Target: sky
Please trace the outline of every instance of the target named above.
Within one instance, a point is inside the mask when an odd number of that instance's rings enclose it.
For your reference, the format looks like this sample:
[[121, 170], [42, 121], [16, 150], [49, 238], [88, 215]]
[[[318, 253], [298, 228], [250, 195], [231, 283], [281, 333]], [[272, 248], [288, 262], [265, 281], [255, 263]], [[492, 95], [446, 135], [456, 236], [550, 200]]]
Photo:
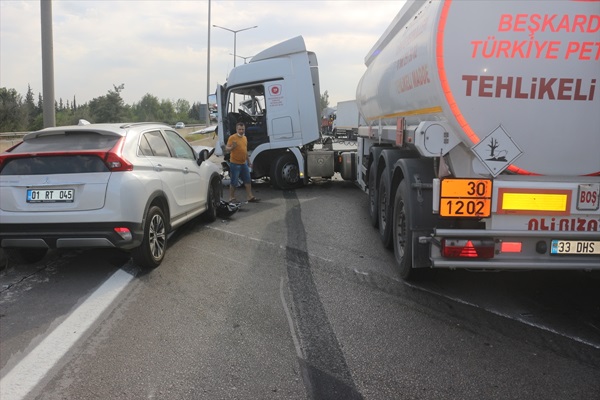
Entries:
[[[208, 70], [209, 0], [73, 0], [52, 0], [53, 43], [55, 98], [80, 104], [106, 94], [116, 86], [124, 84], [121, 95], [126, 104], [138, 103], [147, 92], [161, 99], [206, 103]], [[210, 0], [210, 25], [218, 25], [238, 33], [215, 27], [210, 28], [210, 79], [207, 92], [214, 93], [216, 86], [225, 82], [231, 67], [245, 63], [244, 57], [250, 57], [275, 44], [299, 35], [303, 36], [308, 50], [316, 53], [319, 65], [321, 93], [328, 91], [330, 106], [334, 106], [340, 101], [354, 99], [357, 85], [365, 69], [364, 58], [399, 11], [405, 1], [391, 0], [348, 1], [338, 0], [323, 1], [261, 0], [230, 1]], [[14, 89], [24, 98], [29, 84], [37, 101], [38, 93], [43, 93], [40, 0], [0, 0], [0, 87]], [[234, 57], [234, 35], [237, 43]]]

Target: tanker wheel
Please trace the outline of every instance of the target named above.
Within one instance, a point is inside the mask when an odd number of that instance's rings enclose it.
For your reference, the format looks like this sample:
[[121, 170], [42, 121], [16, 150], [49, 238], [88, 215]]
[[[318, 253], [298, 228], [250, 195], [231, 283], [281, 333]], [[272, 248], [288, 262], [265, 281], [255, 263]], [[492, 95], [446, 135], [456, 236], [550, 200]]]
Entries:
[[409, 198], [410, 194], [407, 181], [403, 179], [398, 186], [394, 200], [393, 215], [393, 246], [399, 274], [404, 280], [409, 280], [413, 274], [412, 263], [412, 250], [413, 234], [410, 222], [411, 211], [409, 205]]
[[295, 155], [289, 151], [281, 154], [276, 160], [272, 167], [270, 177], [272, 182], [275, 187], [283, 190], [296, 188], [301, 186], [303, 182], [300, 176], [298, 164]]
[[379, 184], [378, 191], [378, 223], [380, 239], [386, 248], [391, 248], [393, 245], [392, 237], [393, 229], [393, 223], [392, 219], [393, 213], [393, 207], [391, 201], [392, 198], [391, 193], [391, 183], [387, 166], [382, 173]]
[[372, 226], [376, 228], [378, 227], [378, 220], [379, 216], [378, 211], [378, 196], [376, 184], [377, 172], [373, 164], [370, 167], [368, 184], [369, 192], [369, 214]]

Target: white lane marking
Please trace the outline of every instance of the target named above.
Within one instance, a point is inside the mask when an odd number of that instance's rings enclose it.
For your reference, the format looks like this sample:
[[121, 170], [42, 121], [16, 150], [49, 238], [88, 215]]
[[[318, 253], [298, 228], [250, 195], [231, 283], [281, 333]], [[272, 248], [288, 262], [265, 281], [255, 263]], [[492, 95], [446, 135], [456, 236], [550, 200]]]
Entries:
[[53, 331], [0, 380], [0, 400], [12, 400], [23, 399], [45, 376], [51, 369], [68, 351], [110, 305], [133, 278], [132, 275], [122, 270], [118, 270], [87, 299], [76, 309]]

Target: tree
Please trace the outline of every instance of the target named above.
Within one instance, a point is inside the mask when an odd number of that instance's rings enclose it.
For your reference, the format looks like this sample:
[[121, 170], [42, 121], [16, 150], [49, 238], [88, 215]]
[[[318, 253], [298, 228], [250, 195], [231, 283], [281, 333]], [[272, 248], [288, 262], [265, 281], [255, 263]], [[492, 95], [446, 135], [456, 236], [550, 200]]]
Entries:
[[175, 104], [175, 109], [177, 116], [177, 120], [181, 120], [180, 121], [189, 119], [188, 118], [188, 113], [190, 109], [190, 102], [184, 99], [178, 99]]
[[24, 109], [26, 129], [28, 130], [32, 130], [33, 123], [37, 115], [33, 92], [31, 89], [30, 85], [28, 85], [28, 89], [25, 100]]
[[142, 122], [153, 121], [157, 121], [160, 113], [160, 103], [157, 97], [147, 93], [141, 100], [140, 102], [133, 105], [132, 109], [134, 116], [136, 120]]
[[38, 102], [36, 107], [36, 111], [38, 115], [43, 113], [43, 99], [42, 94], [38, 92]]
[[15, 132], [24, 130], [22, 119], [22, 99], [15, 89], [9, 89], [2, 87], [4, 88], [0, 88], [0, 130], [6, 132]]
[[161, 113], [160, 117], [159, 122], [163, 122], [168, 124], [170, 123], [174, 123], [176, 118], [175, 109], [173, 104], [171, 100], [165, 99], [167, 100], [162, 100], [160, 105]]
[[124, 87], [124, 83], [118, 86], [113, 85], [114, 90], [109, 90], [107, 95], [95, 98], [89, 104], [91, 114], [94, 121], [98, 123], [105, 122], [122, 122], [126, 114], [126, 108], [123, 100], [120, 94]]
[[[191, 106], [187, 100], [181, 98], [175, 102], [168, 100], [161, 100], [149, 93], [144, 96], [141, 101], [130, 106], [124, 103], [120, 93], [124, 90], [124, 84], [116, 85], [106, 95], [95, 98], [88, 103], [78, 104], [74, 95], [72, 101], [68, 100], [64, 103], [62, 98], [54, 102], [57, 126], [72, 125], [77, 124], [81, 118], [92, 122], [97, 122], [154, 121], [170, 124], [176, 121], [195, 122], [199, 120], [201, 104], [195, 103]], [[38, 92], [37, 105], [34, 101], [34, 94], [29, 84], [28, 89], [24, 99], [15, 89], [0, 88], [0, 132], [18, 132], [39, 130], [43, 128], [43, 99], [42, 94]]]
[[189, 110], [188, 113], [188, 118], [192, 119], [193, 120], [199, 120], [200, 118], [200, 113], [201, 103], [193, 103], [193, 104]]

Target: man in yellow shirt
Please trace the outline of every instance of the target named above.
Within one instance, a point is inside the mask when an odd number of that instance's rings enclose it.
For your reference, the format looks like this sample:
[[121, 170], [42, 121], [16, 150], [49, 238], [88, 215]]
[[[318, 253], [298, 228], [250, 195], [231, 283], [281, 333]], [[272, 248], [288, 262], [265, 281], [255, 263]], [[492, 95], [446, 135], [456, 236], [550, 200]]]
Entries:
[[245, 135], [245, 125], [239, 121], [236, 125], [236, 133], [231, 135], [228, 139], [226, 147], [226, 151], [230, 152], [230, 202], [238, 202], [235, 198], [235, 186], [234, 182], [238, 182], [240, 176], [246, 189], [248, 203], [249, 202], [257, 202], [260, 200], [252, 194], [250, 170], [251, 165], [247, 149], [247, 138]]

